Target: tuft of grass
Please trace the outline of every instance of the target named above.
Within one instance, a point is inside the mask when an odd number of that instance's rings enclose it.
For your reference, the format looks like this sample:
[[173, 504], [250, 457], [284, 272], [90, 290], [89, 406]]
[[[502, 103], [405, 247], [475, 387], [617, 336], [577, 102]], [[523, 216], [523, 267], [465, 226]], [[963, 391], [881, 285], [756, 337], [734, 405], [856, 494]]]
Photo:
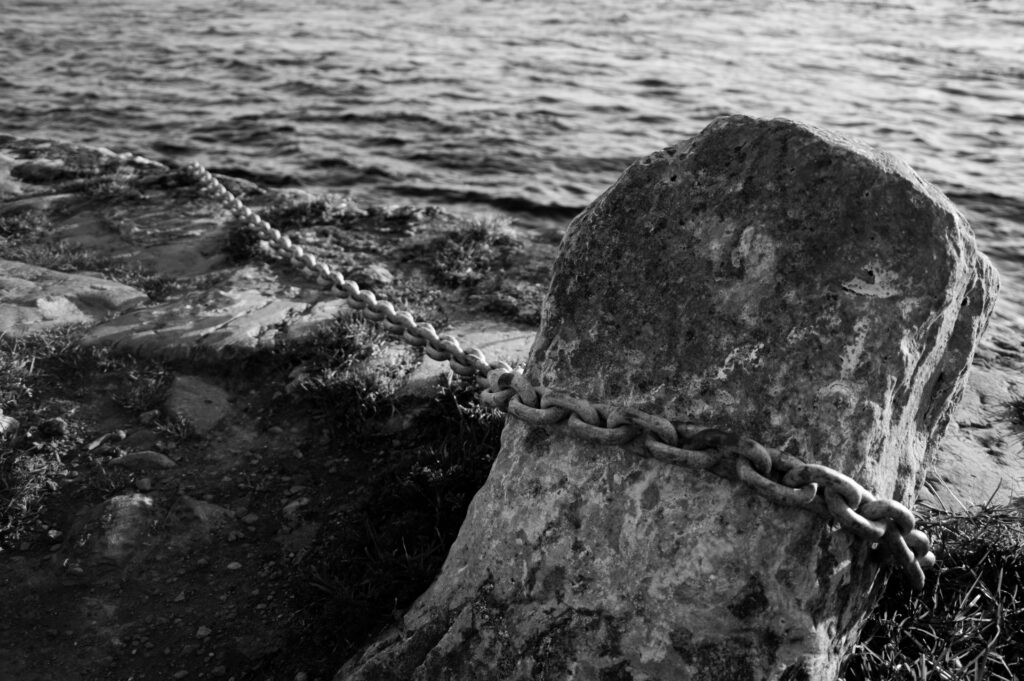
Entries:
[[496, 313], [520, 323], [535, 325], [539, 323], [541, 307], [547, 284], [523, 281], [518, 277], [509, 277], [506, 273], [522, 266], [524, 257], [529, 257], [525, 243], [510, 229], [510, 221], [505, 218], [448, 216], [447, 226], [426, 241], [421, 241], [401, 249], [406, 260], [423, 264], [434, 282], [448, 289], [456, 289], [474, 309]]
[[126, 358], [122, 361], [132, 364], [121, 373], [123, 378], [120, 386], [112, 395], [113, 401], [128, 412], [137, 415], [156, 409], [164, 402], [174, 376], [164, 366], [151, 362], [139, 362]]
[[155, 424], [155, 431], [168, 435], [175, 443], [182, 443], [194, 439], [198, 437], [194, 423], [187, 419], [179, 416], [166, 418]]
[[388, 353], [394, 342], [380, 326], [357, 317], [337, 320], [303, 340], [283, 343], [269, 352], [252, 357], [246, 364], [254, 371], [283, 368], [291, 374], [284, 381], [288, 387], [272, 403], [271, 412], [300, 410], [303, 416], [324, 428], [331, 442], [343, 442], [369, 422], [382, 415], [387, 416], [391, 407], [389, 400], [400, 379], [411, 366], [402, 359], [403, 355]]
[[869, 617], [853, 654], [846, 663], [844, 681], [922, 681], [926, 679], [1009, 681], [1024, 677], [1024, 515], [1019, 509], [986, 507], [973, 514], [946, 514], [937, 511], [922, 521], [922, 527], [938, 540], [938, 564], [928, 572], [926, 588], [914, 593], [902, 579], [891, 578], [878, 604]]
[[[11, 437], [0, 439], [0, 550], [17, 545], [31, 533], [47, 497], [58, 489], [70, 473], [66, 461], [77, 425], [70, 415], [54, 411], [50, 393], [56, 386], [74, 380], [74, 370], [66, 371], [74, 362], [70, 359], [77, 338], [81, 332], [81, 327], [63, 327], [49, 332], [20, 338], [0, 336], [0, 411], [16, 417], [20, 422], [20, 430]], [[58, 431], [46, 426], [56, 419], [68, 417], [64, 428]]]
[[1005, 405], [1011, 422], [1020, 427], [1024, 427], [1024, 396], [1016, 395]]
[[48, 228], [50, 224], [43, 211], [37, 210], [28, 210], [0, 217], [0, 245], [5, 245], [10, 241], [15, 241], [23, 239], [31, 235], [38, 235]]
[[245, 263], [258, 258], [261, 254], [259, 246], [260, 239], [257, 232], [241, 221], [235, 220], [229, 226], [224, 251], [232, 263]]
[[283, 232], [292, 231], [309, 227], [336, 223], [342, 220], [348, 213], [346, 200], [338, 200], [331, 196], [324, 196], [306, 200], [285, 200], [274, 204], [260, 211], [261, 216], [272, 225]]
[[95, 200], [107, 202], [114, 201], [130, 201], [140, 199], [145, 196], [138, 186], [139, 175], [131, 166], [119, 166], [112, 172], [103, 173], [96, 177], [91, 177], [78, 183], [74, 186], [75, 190]]
[[510, 282], [502, 280], [496, 280], [493, 286], [474, 295], [472, 299], [478, 302], [483, 310], [500, 314], [519, 323], [536, 326], [540, 324], [543, 299], [546, 293], [546, 287], [540, 284], [524, 282]]
[[493, 273], [497, 273], [509, 266], [513, 254], [523, 248], [517, 237], [508, 230], [509, 223], [506, 219], [474, 217], [466, 220], [453, 229], [444, 231], [427, 244], [436, 253], [433, 268], [434, 275], [442, 284], [452, 287], [476, 286]]

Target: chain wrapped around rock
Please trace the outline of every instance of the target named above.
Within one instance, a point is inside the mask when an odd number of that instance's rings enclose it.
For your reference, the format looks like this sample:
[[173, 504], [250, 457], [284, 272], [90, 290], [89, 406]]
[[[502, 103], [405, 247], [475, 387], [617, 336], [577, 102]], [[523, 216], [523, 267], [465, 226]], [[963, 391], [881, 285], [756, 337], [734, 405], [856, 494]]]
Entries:
[[891, 560], [903, 567], [914, 590], [924, 588], [924, 569], [936, 563], [929, 536], [916, 528], [915, 514], [896, 500], [879, 499], [847, 475], [823, 465], [805, 463], [793, 455], [765, 446], [749, 438], [711, 428], [675, 423], [661, 416], [634, 409], [596, 403], [542, 386], [533, 385], [522, 373], [504, 362], [489, 362], [478, 348], [463, 349], [455, 336], [439, 335], [430, 323], [420, 323], [408, 312], [395, 310], [390, 302], [381, 300], [303, 250], [239, 200], [205, 168], [195, 162], [185, 168], [185, 174], [255, 232], [262, 241], [297, 268], [314, 277], [319, 285], [341, 296], [366, 319], [380, 324], [412, 346], [419, 347], [432, 359], [448, 362], [455, 374], [476, 380], [481, 404], [501, 410], [533, 426], [563, 426], [576, 437], [594, 443], [623, 446], [641, 440], [636, 453], [668, 463], [707, 471], [740, 482], [776, 504], [805, 509], [835, 523], [851, 534], [883, 549]]

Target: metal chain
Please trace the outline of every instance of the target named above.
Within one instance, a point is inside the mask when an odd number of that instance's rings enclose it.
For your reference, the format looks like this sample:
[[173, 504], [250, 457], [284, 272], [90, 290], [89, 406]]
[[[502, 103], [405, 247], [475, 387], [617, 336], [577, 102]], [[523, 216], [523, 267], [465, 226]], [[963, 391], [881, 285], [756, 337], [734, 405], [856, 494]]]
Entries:
[[667, 463], [705, 470], [730, 479], [741, 481], [757, 493], [780, 505], [805, 509], [834, 522], [852, 534], [885, 550], [892, 560], [904, 568], [914, 589], [924, 588], [924, 569], [936, 563], [929, 536], [915, 528], [916, 518], [908, 508], [895, 500], [879, 499], [853, 479], [827, 466], [805, 463], [798, 458], [736, 434], [685, 424], [676, 424], [663, 417], [634, 409], [597, 403], [546, 387], [534, 385], [517, 369], [502, 361], [490, 362], [479, 348], [463, 349], [455, 336], [438, 334], [431, 324], [417, 322], [409, 312], [397, 312], [389, 301], [380, 300], [304, 250], [246, 206], [197, 162], [186, 167], [184, 172], [292, 264], [315, 278], [318, 284], [345, 298], [364, 318], [379, 323], [435, 360], [448, 362], [454, 372], [477, 383], [480, 403], [501, 410], [533, 426], [563, 426], [578, 439], [605, 445], [623, 445], [642, 438], [641, 454]]

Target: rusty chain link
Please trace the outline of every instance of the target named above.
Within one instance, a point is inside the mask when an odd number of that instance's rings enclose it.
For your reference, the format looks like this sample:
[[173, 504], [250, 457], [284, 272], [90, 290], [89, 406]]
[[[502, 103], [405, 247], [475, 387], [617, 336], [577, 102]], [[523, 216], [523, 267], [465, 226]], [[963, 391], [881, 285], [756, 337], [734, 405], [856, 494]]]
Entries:
[[479, 348], [463, 349], [455, 336], [438, 334], [431, 324], [418, 322], [409, 312], [397, 311], [389, 301], [380, 300], [314, 257], [246, 206], [197, 162], [186, 167], [184, 172], [251, 229], [276, 252], [316, 279], [319, 285], [338, 294], [367, 319], [381, 324], [409, 344], [421, 348], [432, 359], [448, 362], [455, 373], [478, 383], [480, 402], [534, 426], [564, 425], [576, 438], [600, 444], [624, 445], [643, 438], [638, 453], [667, 463], [705, 470], [740, 482], [778, 505], [805, 509], [839, 525], [853, 535], [885, 549], [891, 559], [904, 568], [914, 589], [922, 589], [925, 581], [923, 569], [936, 563], [929, 536], [915, 528], [916, 520], [912, 512], [898, 501], [879, 499], [853, 479], [827, 466], [806, 463], [797, 458], [748, 438], [714, 429], [674, 423], [665, 418], [636, 409], [595, 403], [550, 388], [531, 384], [521, 371], [502, 361], [489, 361]]

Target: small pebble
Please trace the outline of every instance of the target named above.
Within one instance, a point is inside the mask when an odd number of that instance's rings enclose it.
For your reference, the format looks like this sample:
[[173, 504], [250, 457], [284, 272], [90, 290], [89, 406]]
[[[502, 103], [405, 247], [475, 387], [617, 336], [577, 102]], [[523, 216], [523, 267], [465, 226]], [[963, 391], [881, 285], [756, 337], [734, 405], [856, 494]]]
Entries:
[[254, 513], [248, 513], [242, 518], [242, 522], [249, 525], [255, 524], [259, 520], [259, 516]]
[[174, 680], [175, 679], [182, 679], [188, 676], [189, 674], [188, 670], [181, 670], [177, 672], [173, 675]]
[[147, 477], [143, 477], [136, 480], [135, 483], [136, 488], [141, 491], [148, 491], [152, 490], [153, 484], [151, 479]]
[[242, 568], [242, 564], [241, 563], [236, 561], [232, 561], [226, 566], [228, 570], [237, 570]]
[[211, 628], [204, 626], [199, 626], [196, 632], [196, 638], [203, 639], [209, 636], [212, 632]]
[[121, 466], [135, 470], [154, 469], [164, 469], [176, 467], [176, 462], [164, 454], [150, 450], [133, 452], [122, 455], [110, 461], [111, 465]]

